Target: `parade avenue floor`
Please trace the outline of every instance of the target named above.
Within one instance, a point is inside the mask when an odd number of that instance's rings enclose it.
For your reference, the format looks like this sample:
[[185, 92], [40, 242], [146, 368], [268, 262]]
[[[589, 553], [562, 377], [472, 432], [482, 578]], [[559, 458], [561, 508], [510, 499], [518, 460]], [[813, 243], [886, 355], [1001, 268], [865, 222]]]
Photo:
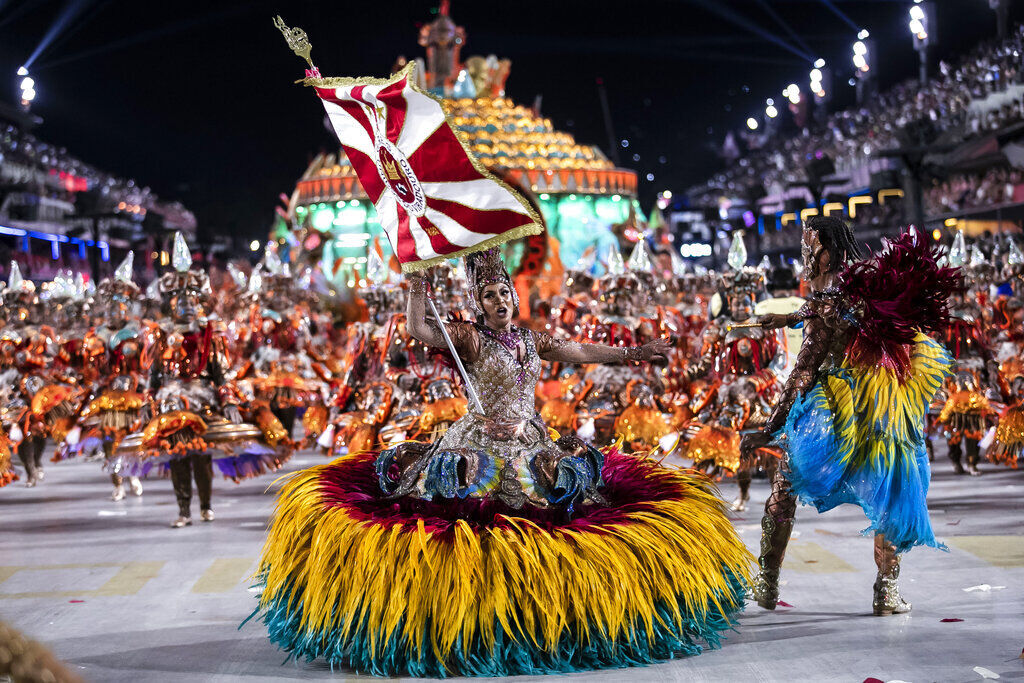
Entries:
[[[19, 481], [0, 491], [0, 618], [48, 646], [88, 681], [347, 680], [366, 677], [329, 669], [323, 662], [282, 663], [286, 656], [268, 642], [261, 622], [238, 627], [257, 603], [250, 581], [273, 502], [272, 475], [237, 485], [218, 480], [214, 487], [215, 523], [200, 523], [177, 531], [167, 526], [177, 513], [169, 480], [147, 481], [144, 496], [111, 503], [109, 481], [95, 461], [48, 464], [46, 481], [30, 490]], [[871, 617], [871, 588], [875, 573], [871, 540], [858, 535], [865, 522], [861, 510], [848, 506], [823, 515], [801, 506], [783, 573], [782, 600], [789, 605], [769, 613], [749, 603], [738, 629], [719, 650], [646, 668], [611, 670], [570, 676], [579, 680], [624, 681], [936, 681], [1024, 680], [1024, 471], [997, 470], [986, 464], [981, 478], [956, 477], [940, 454], [929, 498], [935, 533], [949, 545], [949, 552], [918, 548], [903, 558], [901, 590], [915, 607], [909, 616]], [[769, 486], [755, 480], [751, 511], [733, 516], [738, 530], [755, 554], [760, 540], [759, 513]], [[323, 461], [318, 455], [302, 451], [287, 464], [285, 472]], [[736, 486], [726, 482], [722, 494], [731, 501]]]

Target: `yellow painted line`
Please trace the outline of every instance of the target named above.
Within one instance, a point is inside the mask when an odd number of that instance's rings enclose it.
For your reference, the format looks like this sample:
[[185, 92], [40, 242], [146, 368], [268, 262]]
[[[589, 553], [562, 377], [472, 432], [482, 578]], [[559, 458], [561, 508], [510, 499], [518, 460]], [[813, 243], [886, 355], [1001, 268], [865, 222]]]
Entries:
[[947, 543], [974, 555], [983, 560], [995, 566], [1002, 567], [1024, 567], [1024, 536], [999, 535], [983, 536], [969, 536], [947, 537]]
[[0, 598], [5, 599], [44, 598], [65, 598], [63, 597], [77, 598], [92, 597], [96, 591], [86, 591], [57, 591], [35, 592], [13, 593], [0, 593]]
[[855, 568], [836, 555], [814, 542], [803, 541], [799, 542], [791, 542], [787, 550], [783, 566], [787, 570], [810, 573], [820, 573], [824, 574], [856, 572]]
[[252, 566], [256, 560], [251, 557], [246, 558], [217, 558], [195, 583], [191, 589], [192, 593], [222, 593], [229, 592], [237, 588], [251, 573]]
[[0, 567], [0, 583], [19, 571], [120, 567], [119, 571], [97, 590], [62, 590], [16, 593], [0, 593], [0, 598], [35, 598], [92, 597], [132, 595], [138, 592], [147, 582], [158, 574], [165, 562], [132, 562], [128, 563], [104, 563]]
[[119, 572], [100, 588], [93, 592], [93, 596], [134, 595], [150, 580], [156, 576], [165, 563], [161, 561], [154, 562], [134, 562], [124, 565]]

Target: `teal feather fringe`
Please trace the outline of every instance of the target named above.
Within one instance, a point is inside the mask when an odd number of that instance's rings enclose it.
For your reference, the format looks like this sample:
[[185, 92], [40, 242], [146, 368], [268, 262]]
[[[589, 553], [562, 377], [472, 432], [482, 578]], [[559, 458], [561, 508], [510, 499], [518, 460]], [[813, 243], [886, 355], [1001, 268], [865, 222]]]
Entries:
[[[495, 647], [488, 651], [477, 638], [465, 651], [460, 640], [453, 649], [451, 659], [443, 663], [436, 658], [428, 642], [422, 643], [423, 658], [416, 659], [416, 648], [398, 638], [393, 638], [375, 654], [369, 649], [367, 633], [369, 625], [365, 619], [348, 639], [342, 639], [338, 633], [306, 633], [300, 629], [303, 605], [293, 603], [290, 589], [277, 594], [266, 610], [256, 610], [247, 620], [258, 617], [266, 624], [271, 641], [289, 653], [288, 659], [325, 660], [331, 665], [377, 676], [409, 675], [419, 677], [539, 675], [639, 666], [701, 653], [705, 645], [713, 650], [720, 646], [724, 631], [732, 629], [739, 612], [743, 610], [744, 590], [743, 581], [725, 569], [729, 576], [730, 589], [727, 595], [717, 595], [719, 604], [736, 606], [722, 611], [710, 599], [703, 614], [689, 613], [681, 630], [675, 627], [671, 611], [665, 603], [658, 606], [658, 615], [649, 634], [643, 623], [636, 623], [633, 635], [615, 640], [593, 636], [587, 644], [578, 643], [575, 635], [567, 632], [553, 653], [519, 641], [497, 627]], [[680, 596], [677, 607], [686, 615], [685, 605]]]

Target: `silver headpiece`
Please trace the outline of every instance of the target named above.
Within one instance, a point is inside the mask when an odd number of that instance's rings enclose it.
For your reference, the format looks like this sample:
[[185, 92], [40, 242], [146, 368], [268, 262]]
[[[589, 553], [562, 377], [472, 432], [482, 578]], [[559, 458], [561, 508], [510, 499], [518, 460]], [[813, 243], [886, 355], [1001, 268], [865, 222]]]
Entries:
[[641, 238], [636, 244], [627, 262], [627, 266], [630, 271], [641, 273], [650, 273], [652, 269], [652, 265], [645, 241]]
[[516, 315], [520, 304], [518, 295], [497, 246], [486, 250], [478, 252], [471, 252], [464, 257], [471, 296], [470, 301], [471, 307], [475, 313], [482, 314], [483, 310], [480, 300], [481, 290], [488, 285], [500, 282], [505, 282], [511, 290]]
[[606, 265], [607, 275], [620, 275], [625, 273], [625, 264], [617, 244], [614, 243], [609, 246]]
[[742, 231], [736, 231], [733, 235], [732, 242], [728, 253], [727, 260], [730, 267], [736, 271], [740, 271], [746, 264], [748, 255], [744, 240]]

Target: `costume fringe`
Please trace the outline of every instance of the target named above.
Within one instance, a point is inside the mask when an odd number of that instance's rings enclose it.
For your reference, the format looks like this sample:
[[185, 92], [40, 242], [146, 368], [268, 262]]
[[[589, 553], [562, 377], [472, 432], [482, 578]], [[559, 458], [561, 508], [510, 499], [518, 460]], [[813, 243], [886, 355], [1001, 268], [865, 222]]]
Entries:
[[988, 459], [992, 462], [1016, 469], [1024, 447], [1024, 407], [1018, 405], [1008, 407], [1001, 416], [998, 422], [994, 436], [994, 441], [987, 454]]
[[828, 376], [826, 389], [818, 399], [832, 404], [836, 410], [836, 434], [842, 462], [854, 468], [867, 467], [891, 469], [897, 464], [904, 444], [923, 442], [924, 419], [931, 401], [941, 387], [952, 363], [945, 349], [931, 338], [919, 333], [915, 339], [910, 356], [910, 374], [904, 379], [887, 367], [876, 365], [853, 365], [845, 362], [841, 372]]
[[803, 501], [823, 512], [845, 502], [860, 505], [871, 523], [864, 534], [880, 532], [902, 552], [916, 545], [940, 546], [931, 528], [925, 499], [931, 476], [924, 444], [925, 417], [930, 403], [941, 386], [953, 362], [942, 346], [931, 338], [919, 333], [908, 356], [910, 373], [902, 380], [899, 371], [882, 365], [855, 365], [846, 360], [841, 368], [828, 374], [794, 404], [779, 442], [788, 453], [789, 477], [793, 492]]
[[302, 422], [306, 435], [314, 439], [322, 433], [326, 427], [329, 415], [329, 411], [325, 405], [321, 403], [317, 403], [308, 407], [302, 417]]
[[713, 485], [706, 477], [661, 468], [653, 462], [613, 452], [606, 459], [604, 492], [612, 507], [584, 506], [579, 517], [567, 521], [562, 511], [533, 509], [511, 510], [493, 501], [463, 500], [438, 503], [417, 499], [383, 499], [375, 476], [373, 452], [352, 455], [293, 474], [282, 489], [257, 574], [263, 589], [258, 610], [273, 640], [294, 658], [319, 659], [379, 676], [407, 673], [417, 676], [478, 675], [489, 676], [565, 672], [646, 663], [701, 651], [701, 640], [714, 648], [743, 605], [743, 587], [753, 558], [735, 534]]

